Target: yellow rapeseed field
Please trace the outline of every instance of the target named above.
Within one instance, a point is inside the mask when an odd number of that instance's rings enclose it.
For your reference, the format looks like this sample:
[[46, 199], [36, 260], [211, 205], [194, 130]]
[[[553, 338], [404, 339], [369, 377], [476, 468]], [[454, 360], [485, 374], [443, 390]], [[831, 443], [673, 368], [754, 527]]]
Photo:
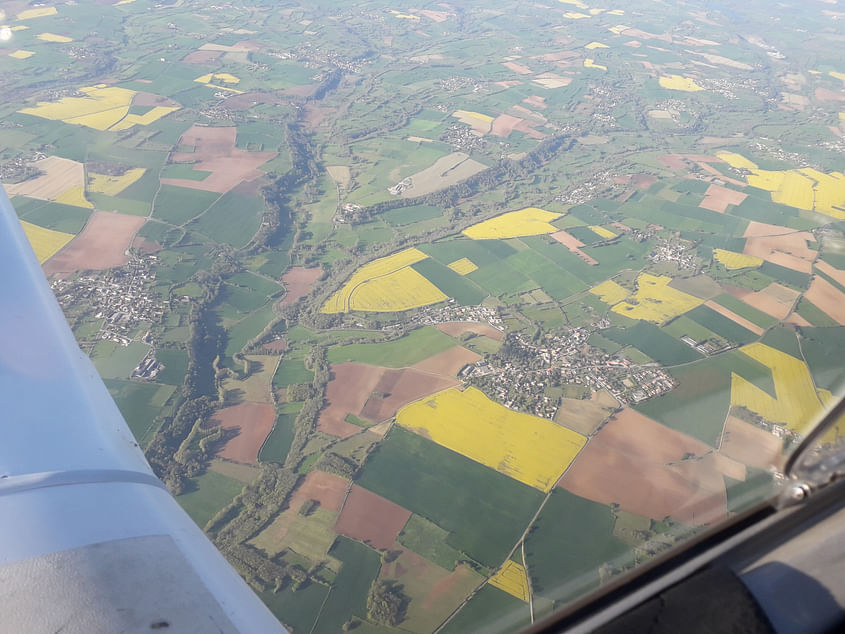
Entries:
[[624, 300], [629, 296], [629, 292], [617, 283], [611, 280], [607, 280], [589, 290], [590, 293], [596, 295], [604, 302], [609, 305], [613, 305]]
[[740, 349], [743, 353], [771, 369], [777, 399], [773, 397], [750, 382], [736, 374], [732, 374], [731, 397], [731, 405], [743, 406], [771, 421], [785, 424], [791, 430], [801, 432], [822, 408], [821, 398], [817, 393], [810, 373], [805, 363], [797, 358], [761, 343], [752, 343]]
[[606, 228], [599, 226], [594, 225], [590, 225], [588, 228], [601, 237], [607, 239], [611, 239], [617, 237], [618, 234]]
[[577, 12], [564, 12], [563, 16], [572, 19], [585, 19], [591, 17], [588, 15], [583, 13]]
[[72, 38], [51, 33], [41, 33], [36, 37], [40, 40], [48, 42], [63, 43], [67, 43], [73, 41]]
[[478, 269], [478, 267], [472, 261], [465, 257], [448, 264], [448, 267], [454, 271], [461, 275], [466, 275]]
[[609, 48], [609, 46], [605, 44], [595, 41], [594, 41], [584, 46], [587, 50], [592, 50], [600, 48]]
[[73, 234], [65, 233], [44, 228], [24, 221], [20, 221], [31, 245], [40, 263], [44, 263], [75, 237]]
[[529, 601], [529, 590], [525, 568], [520, 564], [509, 559], [489, 581], [489, 584], [504, 591], [521, 600], [527, 602]]
[[657, 323], [661, 323], [670, 318], [682, 314], [703, 303], [704, 300], [667, 286], [673, 279], [667, 276], [658, 276], [642, 273], [637, 280], [638, 288], [631, 301], [619, 303], [612, 307], [613, 311], [633, 319], [641, 319]]
[[406, 14], [396, 10], [389, 11], [398, 19], [404, 19], [419, 20], [421, 17], [411, 14]]
[[659, 83], [661, 87], [672, 90], [685, 91], [691, 92], [705, 90], [692, 79], [688, 78], [679, 75], [671, 74], [669, 75], [664, 75], [659, 77]]
[[791, 170], [760, 170], [755, 163], [738, 154], [724, 152], [717, 155], [734, 167], [748, 169], [751, 173], [746, 176], [748, 185], [771, 192], [772, 201], [802, 209], [814, 211], [839, 219], [845, 219], [845, 181], [845, 174], [838, 172], [825, 173], [811, 168], [806, 168]]
[[47, 7], [43, 8], [37, 8], [26, 10], [16, 15], [17, 20], [24, 20], [55, 15], [58, 13], [56, 7]]
[[548, 223], [564, 215], [560, 213], [551, 212], [532, 207], [504, 214], [471, 226], [464, 230], [463, 234], [474, 239], [498, 239], [554, 233], [559, 229]]
[[449, 299], [444, 293], [422, 275], [412, 268], [406, 267], [392, 273], [365, 282], [359, 285], [352, 291], [349, 301], [350, 310], [384, 312], [401, 311], [428, 305]]
[[425, 253], [413, 248], [409, 248], [386, 257], [375, 260], [363, 266], [351, 277], [347, 283], [328, 300], [320, 312], [325, 313], [335, 313], [348, 312], [350, 308], [350, 297], [359, 286], [373, 279], [388, 275], [428, 257]]
[[398, 424], [443, 446], [537, 489], [548, 492], [586, 443], [586, 438], [549, 420], [513, 411], [491, 400], [477, 388], [468, 388], [462, 392], [455, 387], [403, 407], [396, 416]]
[[180, 109], [180, 107], [175, 107], [157, 106], [142, 115], [128, 114], [120, 121], [109, 128], [110, 131], [119, 131], [128, 129], [134, 125], [148, 125], [167, 115]]
[[[618, 35], [631, 28], [625, 25], [617, 25], [613, 27], [609, 27], [609, 31], [613, 33]], [[613, 14], [612, 10], [610, 13]]]
[[714, 249], [713, 254], [715, 259], [722, 264], [729, 270], [733, 270], [750, 267], [757, 267], [761, 266], [763, 262], [762, 258], [747, 255], [723, 249]]
[[52, 120], [61, 120], [71, 124], [82, 125], [100, 130], [107, 130], [110, 126], [119, 121], [127, 114], [135, 92], [122, 88], [100, 84], [95, 86], [79, 88], [87, 97], [66, 97], [56, 102], [40, 102], [34, 107], [21, 109], [20, 112]]
[[130, 185], [137, 181], [146, 171], [144, 168], [136, 168], [128, 170], [119, 176], [106, 175], [89, 172], [88, 175], [89, 182], [88, 187], [89, 191], [110, 196], [117, 196]]
[[196, 82], [207, 84], [217, 81], [221, 81], [225, 83], [236, 84], [240, 82], [239, 78], [228, 73], [210, 73], [199, 77], [194, 80]]
[[586, 58], [584, 61], [584, 67], [589, 68], [594, 68], [606, 71], [607, 67], [600, 64], [596, 64], [592, 58]]
[[573, 5], [577, 8], [586, 10], [589, 7], [581, 0], [559, 0], [561, 3]]
[[59, 203], [86, 208], [93, 209], [94, 205], [85, 198], [83, 186], [79, 185], [70, 188], [56, 197], [55, 201]]
[[17, 59], [26, 59], [36, 54], [32, 51], [20, 50], [16, 50], [7, 56]]

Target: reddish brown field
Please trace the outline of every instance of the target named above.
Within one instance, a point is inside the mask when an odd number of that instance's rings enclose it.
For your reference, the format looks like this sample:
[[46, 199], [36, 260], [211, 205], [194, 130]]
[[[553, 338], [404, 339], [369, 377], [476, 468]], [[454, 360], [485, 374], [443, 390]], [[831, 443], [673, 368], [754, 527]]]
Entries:
[[815, 91], [815, 98], [820, 101], [845, 101], [845, 94], [824, 88], [817, 88]]
[[548, 136], [546, 134], [533, 129], [532, 124], [526, 121], [522, 121], [516, 125], [513, 129], [523, 133], [527, 136], [534, 139], [540, 140], [545, 138]]
[[322, 269], [319, 266], [314, 268], [294, 267], [287, 270], [281, 279], [286, 289], [286, 294], [280, 303], [280, 306], [286, 306], [294, 303], [309, 292], [322, 273]]
[[562, 230], [551, 234], [551, 237], [568, 248], [573, 253], [579, 256], [587, 263], [591, 265], [598, 265], [598, 261], [579, 249], [585, 244], [565, 231]]
[[264, 344], [263, 348], [269, 352], [278, 353], [284, 352], [287, 348], [287, 342], [284, 338], [280, 338], [265, 344]]
[[[752, 222], [746, 230], [745, 234], [747, 238], [743, 254], [755, 256], [776, 264], [801, 272], [812, 273], [812, 265], [818, 254], [807, 246], [807, 241], [815, 241], [814, 236], [808, 232], [798, 232], [791, 230], [787, 233], [783, 232], [783, 227]], [[768, 235], [764, 233], [768, 228], [777, 232]]]
[[794, 312], [786, 319], [786, 323], [794, 324], [795, 325], [805, 327], [812, 327], [812, 324], [800, 315]]
[[744, 233], [744, 237], [763, 237], [783, 235], [795, 233], [795, 230], [790, 228], [778, 225], [774, 225], [755, 221], [750, 221]]
[[364, 542], [375, 548], [386, 549], [390, 548], [411, 515], [410, 511], [357, 485], [353, 485], [349, 492], [335, 527], [336, 532]]
[[523, 98], [523, 102], [537, 108], [544, 109], [548, 107], [545, 103], [545, 98], [540, 96], [533, 95], [524, 99]]
[[782, 441], [768, 432], [733, 416], [729, 416], [726, 423], [725, 430], [720, 450], [722, 454], [747, 465], [765, 469], [773, 465], [779, 465], [782, 460], [780, 449], [781, 449]]
[[705, 196], [699, 207], [721, 213], [725, 213], [727, 209], [728, 205], [738, 205], [744, 201], [748, 194], [746, 194], [714, 184], [709, 186], [705, 192]]
[[360, 416], [377, 423], [388, 420], [394, 416], [399, 409], [410, 403], [432, 394], [460, 384], [458, 380], [442, 376], [438, 376], [413, 369], [393, 370], [388, 369], [373, 390], [373, 393], [360, 411]]
[[711, 300], [706, 302], [704, 305], [724, 316], [757, 335], [761, 335], [764, 333], [764, 329], [735, 313], [729, 309]]
[[813, 279], [809, 288], [805, 293], [805, 297], [812, 303], [835, 321], [841, 325], [845, 325], [845, 295], [832, 284], [820, 276], [816, 275]]
[[292, 494], [289, 500], [288, 508], [297, 513], [303, 502], [313, 500], [318, 501], [321, 507], [335, 512], [340, 510], [350, 484], [347, 480], [335, 475], [319, 471], [310, 471], [303, 482]]
[[442, 332], [453, 337], [458, 337], [467, 332], [485, 336], [500, 341], [504, 338], [504, 333], [498, 330], [490, 325], [477, 322], [448, 322], [437, 324], [436, 328]]
[[208, 64], [217, 61], [219, 57], [223, 54], [222, 51], [207, 51], [197, 50], [186, 55], [182, 60], [182, 62], [192, 64]]
[[162, 249], [161, 245], [157, 241], [152, 241], [142, 237], [135, 237], [131, 246], [143, 254], [152, 254], [156, 253]]
[[617, 184], [628, 185], [632, 185], [638, 189], [647, 189], [657, 181], [656, 177], [649, 174], [640, 173], [636, 174], [624, 175], [614, 177], [613, 179]]
[[800, 293], [777, 283], [773, 283], [760, 291], [754, 292], [746, 289], [725, 285], [724, 287], [727, 292], [753, 307], [778, 319], [785, 319], [792, 309]]
[[82, 270], [101, 270], [124, 265], [129, 261], [125, 253], [132, 243], [136, 233], [147, 219], [141, 217], [108, 212], [94, 211], [82, 232], [62, 250], [44, 264], [43, 269], [47, 276], [55, 274], [67, 274]]
[[456, 346], [426, 359], [412, 366], [414, 369], [441, 375], [454, 376], [466, 365], [479, 361], [482, 356], [461, 346]]
[[139, 106], [147, 106], [154, 107], [158, 106], [167, 107], [176, 107], [180, 105], [178, 103], [166, 97], [146, 92], [138, 92], [133, 96], [132, 105]]
[[195, 125], [182, 135], [180, 145], [195, 147], [194, 152], [176, 152], [171, 155], [172, 162], [194, 163], [193, 170], [213, 172], [201, 181], [173, 178], [164, 178], [160, 181], [165, 184], [220, 193], [225, 193], [244, 181], [252, 180], [265, 175], [257, 167], [277, 156], [276, 152], [250, 152], [235, 147], [237, 127], [207, 127]]
[[529, 68], [521, 64], [514, 62], [505, 62], [501, 65], [518, 74], [524, 75], [528, 75], [533, 74], [533, 71]]
[[604, 504], [617, 503], [624, 510], [655, 519], [671, 516], [679, 521], [696, 525], [707, 524], [724, 518], [726, 513], [726, 496], [723, 477], [714, 458], [681, 460], [688, 452], [700, 457], [711, 452], [712, 448], [702, 442], [670, 429], [630, 409], [625, 409], [614, 417], [592, 438], [563, 478], [560, 486], [573, 493]]
[[525, 120], [506, 114], [501, 114], [493, 120], [491, 134], [505, 138], [508, 137], [518, 124], [522, 123]]
[[231, 460], [252, 464], [256, 463], [259, 450], [273, 426], [275, 414], [273, 405], [262, 403], [245, 402], [234, 406], [224, 408], [215, 413], [213, 420], [217, 421], [225, 429], [237, 430], [238, 434], [227, 442], [218, 455]]
[[343, 363], [330, 366], [333, 377], [328, 384], [326, 390], [327, 405], [320, 414], [317, 424], [319, 430], [330, 435], [345, 438], [361, 431], [361, 428], [345, 421], [346, 414], [358, 415], [361, 411], [375, 387], [382, 378], [385, 368], [359, 363]]

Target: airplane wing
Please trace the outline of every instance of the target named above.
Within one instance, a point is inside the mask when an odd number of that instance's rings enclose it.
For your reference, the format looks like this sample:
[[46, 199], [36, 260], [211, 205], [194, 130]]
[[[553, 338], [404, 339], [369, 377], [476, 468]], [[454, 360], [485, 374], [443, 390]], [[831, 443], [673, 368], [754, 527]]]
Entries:
[[0, 609], [4, 631], [29, 632], [284, 632], [283, 628], [157, 479], [91, 362], [78, 346], [5, 193], [0, 186], [0, 403]]

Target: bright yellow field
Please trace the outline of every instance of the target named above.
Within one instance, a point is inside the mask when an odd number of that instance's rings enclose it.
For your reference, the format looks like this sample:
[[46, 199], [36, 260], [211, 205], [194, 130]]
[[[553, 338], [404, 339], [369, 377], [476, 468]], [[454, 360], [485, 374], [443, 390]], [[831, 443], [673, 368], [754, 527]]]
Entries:
[[548, 492], [586, 443], [585, 437], [545, 419], [513, 411], [491, 400], [477, 388], [468, 388], [462, 392], [455, 387], [406, 406], [397, 413], [397, 423], [443, 446], [528, 485]]
[[462, 258], [449, 264], [448, 267], [454, 271], [461, 275], [466, 275], [478, 269], [477, 265], [467, 258]]
[[509, 559], [489, 581], [489, 584], [504, 591], [521, 600], [527, 602], [529, 601], [529, 589], [525, 570], [523, 566]]
[[48, 7], [44, 8], [38, 8], [26, 10], [16, 15], [18, 20], [25, 20], [40, 17], [44, 17], [58, 14], [56, 7]]
[[613, 305], [624, 300], [629, 296], [629, 292], [617, 283], [611, 280], [607, 280], [589, 290], [589, 292], [597, 296], [605, 303], [609, 305]]
[[722, 264], [729, 270], [733, 270], [750, 267], [757, 267], [761, 266], [763, 262], [762, 258], [756, 257], [721, 249], [714, 249], [713, 252], [715, 259]]
[[24, 229], [26, 235], [40, 263], [45, 262], [67, 244], [71, 240], [75, 237], [73, 234], [65, 233], [47, 229], [24, 221], [20, 221]]
[[583, 13], [577, 12], [567, 12], [563, 14], [565, 18], [576, 19], [585, 19], [591, 17], [588, 15]]
[[691, 92], [705, 90], [697, 84], [696, 84], [694, 80], [677, 75], [672, 74], [667, 76], [659, 76], [659, 82], [660, 86], [666, 89]]
[[717, 155], [734, 167], [747, 169], [752, 172], [747, 177], [748, 185], [771, 192], [772, 201], [802, 209], [814, 211], [839, 219], [845, 219], [845, 213], [842, 209], [845, 205], [845, 174], [838, 172], [825, 173], [811, 168], [792, 170], [760, 170], [755, 163], [738, 154], [724, 152]]
[[416, 249], [411, 248], [371, 262], [363, 266], [351, 277], [347, 283], [328, 300], [320, 312], [325, 313], [335, 313], [348, 312], [350, 308], [350, 298], [359, 286], [373, 279], [388, 275], [428, 257], [426, 254]]
[[16, 50], [7, 56], [17, 59], [26, 59], [36, 54], [32, 51], [20, 50]]
[[93, 209], [94, 205], [85, 198], [83, 185], [72, 187], [65, 191], [55, 198], [55, 201], [59, 203], [86, 208]]
[[586, 45], [585, 44], [585, 49], [592, 50], [600, 48], [609, 48], [609, 46], [599, 42], [594, 41]]
[[596, 64], [592, 58], [586, 58], [584, 61], [584, 67], [589, 68], [594, 68], [606, 71], [607, 67], [600, 64]]
[[120, 121], [109, 128], [110, 131], [119, 131], [127, 129], [137, 124], [146, 126], [173, 112], [177, 111], [181, 107], [175, 107], [157, 106], [142, 115], [128, 114]]
[[703, 303], [704, 300], [667, 286], [673, 279], [667, 276], [657, 276], [643, 273], [638, 276], [638, 289], [630, 302], [621, 302], [612, 307], [613, 311], [633, 319], [641, 319], [659, 324], [672, 317], [682, 314]]
[[838, 72], [834, 71], [830, 71], [829, 74], [830, 76], [845, 82], [845, 73]]
[[761, 343], [754, 343], [741, 348], [742, 352], [771, 369], [777, 398], [774, 398], [764, 391], [736, 374], [732, 374], [731, 404], [743, 406], [771, 421], [782, 423], [795, 432], [801, 432], [821, 410], [822, 403], [815, 389], [809, 370], [804, 362], [792, 356]]
[[72, 38], [51, 33], [41, 33], [36, 37], [40, 40], [48, 42], [67, 43], [73, 41]]
[[586, 10], [589, 7], [581, 0], [559, 0], [561, 3], [573, 5], [578, 8]]
[[236, 84], [240, 82], [239, 78], [228, 73], [210, 73], [194, 79], [195, 82], [208, 84], [214, 81], [221, 81], [225, 83]]
[[126, 171], [123, 175], [117, 176], [106, 175], [89, 172], [88, 177], [89, 181], [88, 188], [91, 192], [99, 193], [110, 196], [117, 196], [130, 185], [137, 181], [146, 171], [144, 168], [134, 168]]
[[500, 239], [554, 233], [559, 229], [548, 223], [564, 215], [560, 213], [551, 212], [536, 208], [526, 208], [521, 210], [507, 213], [471, 226], [463, 231], [463, 234], [473, 239]]
[[351, 292], [349, 302], [350, 310], [384, 312], [401, 311], [424, 306], [446, 300], [449, 297], [413, 268], [406, 267], [387, 275], [370, 280], [361, 284]]
[[601, 237], [607, 239], [611, 239], [617, 237], [618, 234], [610, 230], [600, 226], [590, 225], [588, 228]]
[[36, 107], [22, 109], [20, 112], [52, 120], [60, 120], [73, 124], [84, 125], [100, 130], [105, 130], [120, 120], [128, 113], [129, 107], [134, 96], [134, 91], [116, 87], [110, 87], [102, 85], [80, 88], [81, 92], [85, 93], [88, 97], [66, 97], [57, 102], [39, 102]]

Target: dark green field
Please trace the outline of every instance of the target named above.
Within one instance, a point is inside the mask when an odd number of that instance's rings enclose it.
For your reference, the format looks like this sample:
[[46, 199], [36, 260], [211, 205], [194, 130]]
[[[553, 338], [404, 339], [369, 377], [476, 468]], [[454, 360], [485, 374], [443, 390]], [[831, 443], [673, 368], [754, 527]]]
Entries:
[[80, 207], [16, 196], [11, 201], [19, 218], [31, 223], [53, 230], [76, 234], [80, 232], [85, 225], [92, 211]]
[[603, 336], [623, 345], [631, 345], [662, 364], [669, 366], [681, 364], [701, 359], [702, 355], [686, 344], [665, 333], [652, 323], [640, 321], [635, 325], [628, 328], [612, 328], [602, 331]]
[[415, 514], [410, 518], [398, 537], [397, 541], [404, 546], [435, 563], [445, 569], [453, 571], [460, 556], [458, 551], [447, 544], [449, 533], [426, 519]]
[[246, 317], [242, 320], [235, 324], [227, 330], [227, 341], [224, 353], [227, 358], [224, 363], [228, 364], [228, 358], [240, 351], [246, 344], [249, 341], [255, 337], [271, 322], [275, 315], [270, 303]]
[[156, 198], [153, 213], [155, 217], [175, 225], [182, 225], [204, 211], [220, 196], [216, 193], [167, 185], [162, 185]]
[[114, 379], [108, 379], [104, 382], [136, 439], [143, 445], [147, 439], [156, 417], [162, 414], [162, 408], [173, 393], [175, 388], [171, 386], [152, 383], [143, 383]]
[[358, 480], [358, 484], [430, 520], [450, 533], [449, 544], [487, 566], [497, 567], [516, 542], [542, 499], [542, 493], [401, 428], [394, 427], [387, 438], [371, 456]]
[[462, 305], [478, 305], [488, 294], [480, 289], [477, 285], [432, 258], [428, 258], [412, 265], [414, 269], [425, 277], [441, 290], [445, 294], [453, 298]]
[[187, 353], [181, 349], [170, 349], [157, 349], [156, 353], [156, 357], [165, 367], [156, 377], [157, 381], [177, 386], [181, 386], [184, 381], [188, 366], [188, 360]]
[[452, 619], [441, 631], [444, 634], [460, 634], [488, 632], [496, 633], [518, 631], [530, 624], [528, 604], [493, 586], [485, 585]]
[[708, 307], [701, 305], [688, 312], [686, 316], [701, 325], [727, 340], [737, 344], [742, 345], [749, 343], [757, 339], [757, 335]]
[[273, 379], [273, 384], [275, 387], [284, 388], [290, 385], [295, 384], [310, 383], [314, 377], [313, 371], [306, 369], [303, 359], [291, 358], [285, 358], [279, 365]]
[[259, 308], [267, 302], [267, 295], [263, 293], [253, 290], [248, 287], [226, 283], [222, 286], [220, 296], [221, 300], [243, 314], [247, 314]]
[[202, 475], [191, 479], [186, 492], [180, 495], [176, 499], [198, 526], [203, 527], [215, 514], [232, 501], [243, 489], [243, 483], [212, 471], [207, 471]]
[[427, 326], [415, 330], [399, 339], [383, 343], [353, 344], [332, 346], [328, 351], [328, 360], [332, 363], [340, 363], [353, 361], [357, 362], [396, 368], [407, 367], [456, 345], [456, 341], [433, 327]]
[[712, 300], [762, 328], [767, 328], [777, 323], [777, 319], [752, 307], [731, 295], [726, 293], [716, 297]]
[[294, 592], [289, 586], [276, 594], [271, 591], [260, 592], [259, 595], [262, 600], [279, 620], [283, 624], [297, 634], [301, 632], [308, 633], [312, 630], [316, 617], [325, 601], [330, 589], [326, 586], [319, 584], [312, 583]]
[[526, 556], [534, 592], [557, 602], [565, 603], [599, 586], [598, 568], [605, 563], [620, 565], [629, 562], [632, 555], [627, 545], [613, 536], [615, 519], [609, 507], [576, 496], [560, 488], [556, 488], [540, 514], [525, 543]]
[[797, 302], [796, 312], [814, 326], [819, 327], [834, 327], [839, 324], [804, 297]]
[[258, 457], [261, 462], [274, 462], [283, 464], [290, 449], [294, 434], [293, 423], [303, 403], [285, 403], [280, 406], [274, 426], [261, 448]]
[[190, 224], [190, 228], [207, 236], [216, 242], [228, 244], [236, 248], [240, 248], [246, 245], [256, 233], [259, 227], [264, 206], [264, 199], [258, 196], [249, 196], [232, 192], [228, 192], [221, 197], [204, 213]]
[[845, 347], [845, 327], [839, 326], [828, 328], [801, 328], [801, 349], [817, 386], [827, 389], [839, 395], [845, 386], [845, 366], [842, 362], [842, 351]]
[[416, 205], [414, 206], [397, 208], [384, 212], [381, 216], [387, 223], [393, 226], [401, 226], [424, 220], [435, 218], [441, 216], [443, 212], [441, 208], [428, 205]]

